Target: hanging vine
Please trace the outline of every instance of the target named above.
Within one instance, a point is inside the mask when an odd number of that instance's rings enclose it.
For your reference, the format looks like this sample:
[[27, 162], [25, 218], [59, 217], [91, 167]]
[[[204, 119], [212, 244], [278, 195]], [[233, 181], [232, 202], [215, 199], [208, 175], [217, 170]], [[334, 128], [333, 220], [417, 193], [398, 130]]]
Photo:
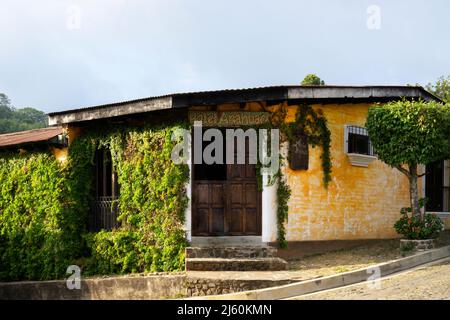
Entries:
[[290, 144], [296, 142], [303, 137], [306, 137], [307, 143], [313, 147], [319, 146], [323, 149], [320, 157], [323, 173], [323, 181], [325, 188], [327, 188], [331, 179], [332, 166], [330, 153], [331, 141], [331, 133], [327, 125], [327, 121], [321, 110], [316, 112], [310, 105], [300, 105], [296, 113], [295, 122], [286, 123], [287, 109], [283, 106], [276, 112], [272, 115], [272, 123], [276, 126], [280, 128], [284, 137]]
[[278, 243], [281, 248], [287, 248], [286, 233], [285, 224], [288, 219], [288, 203], [291, 193], [290, 188], [284, 180], [280, 170], [278, 175], [277, 196], [277, 201], [278, 205], [277, 210], [277, 239]]

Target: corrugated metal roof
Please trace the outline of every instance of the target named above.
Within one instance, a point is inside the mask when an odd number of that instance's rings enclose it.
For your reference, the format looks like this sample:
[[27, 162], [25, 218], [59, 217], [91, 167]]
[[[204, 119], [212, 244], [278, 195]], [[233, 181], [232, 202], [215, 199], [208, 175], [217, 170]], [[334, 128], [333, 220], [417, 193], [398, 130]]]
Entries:
[[48, 116], [63, 114], [71, 112], [75, 112], [88, 110], [107, 107], [124, 105], [132, 103], [143, 102], [156, 99], [171, 97], [177, 97], [194, 95], [209, 94], [221, 93], [234, 92], [239, 92], [257, 90], [278, 89], [282, 89], [287, 88], [293, 86], [266, 86], [264, 87], [258, 87], [234, 89], [229, 89], [198, 91], [194, 91], [188, 92], [167, 94], [147, 97], [135, 99], [113, 102], [113, 103], [102, 104], [98, 105], [81, 107], [67, 110], [48, 113]]
[[307, 103], [342, 103], [371, 102], [384, 102], [404, 98], [410, 99], [441, 100], [419, 86], [316, 86], [285, 85], [281, 86], [275, 86], [235, 89], [181, 93], [144, 98], [82, 108], [52, 113], [49, 114], [49, 125], [60, 125], [69, 123], [82, 122], [116, 117], [162, 110], [181, 108], [198, 105], [214, 105], [230, 103], [243, 103], [255, 101], [293, 101]]
[[0, 147], [5, 147], [24, 144], [31, 143], [47, 141], [57, 136], [62, 133], [62, 127], [50, 127], [48, 128], [37, 129], [18, 132], [3, 134], [0, 135]]
[[366, 88], [377, 89], [417, 89], [435, 99], [440, 100], [439, 98], [433, 95], [420, 86], [411, 86], [389, 85], [363, 85], [359, 86], [351, 85], [335, 85], [313, 86], [291, 85], [279, 85], [277, 86], [269, 86], [232, 89], [227, 89], [204, 91], [198, 91], [179, 93], [175, 93], [128, 100], [98, 105], [81, 107], [68, 110], [54, 112], [48, 113], [48, 116], [52, 116], [82, 111], [86, 111], [95, 109], [99, 109], [107, 107], [112, 107], [158, 99], [170, 97], [182, 97], [197, 96], [207, 94], [214, 94], [233, 93], [268, 90], [283, 89], [315, 89], [313, 88], [322, 89], [328, 88], [343, 89], [362, 89]]

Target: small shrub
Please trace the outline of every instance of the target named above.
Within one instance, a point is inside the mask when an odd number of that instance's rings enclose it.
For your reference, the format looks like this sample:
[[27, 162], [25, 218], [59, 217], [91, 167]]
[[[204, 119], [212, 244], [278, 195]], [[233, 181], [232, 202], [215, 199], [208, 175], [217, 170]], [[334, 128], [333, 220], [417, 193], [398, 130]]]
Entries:
[[438, 237], [440, 233], [444, 230], [444, 223], [437, 215], [433, 214], [425, 214], [423, 221], [420, 216], [410, 216], [407, 214], [411, 212], [411, 208], [403, 208], [401, 211], [401, 217], [394, 225], [396, 232], [402, 235], [407, 239], [413, 240], [434, 239]]

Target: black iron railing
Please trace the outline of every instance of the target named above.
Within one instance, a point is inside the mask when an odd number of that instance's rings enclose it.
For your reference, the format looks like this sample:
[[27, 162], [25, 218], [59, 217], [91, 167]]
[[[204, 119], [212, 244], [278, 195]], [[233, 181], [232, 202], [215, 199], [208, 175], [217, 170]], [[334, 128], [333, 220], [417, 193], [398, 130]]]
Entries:
[[102, 230], [111, 230], [118, 227], [119, 223], [117, 220], [119, 213], [117, 197], [103, 196], [104, 197], [99, 197], [95, 200], [91, 202], [89, 219], [88, 224], [88, 229], [92, 232], [96, 232]]

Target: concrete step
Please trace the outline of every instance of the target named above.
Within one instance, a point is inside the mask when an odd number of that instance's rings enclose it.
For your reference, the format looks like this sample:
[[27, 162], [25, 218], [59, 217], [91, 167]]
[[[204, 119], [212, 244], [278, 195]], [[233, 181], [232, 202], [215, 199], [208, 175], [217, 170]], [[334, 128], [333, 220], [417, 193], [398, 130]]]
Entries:
[[273, 247], [238, 246], [240, 247], [190, 247], [186, 248], [186, 258], [233, 258], [240, 259], [263, 258], [276, 257], [277, 253], [277, 249]]
[[262, 241], [262, 236], [217, 236], [203, 237], [193, 236], [191, 239], [191, 245], [196, 247], [200, 247], [205, 246], [205, 247], [218, 246], [224, 247], [225, 246], [233, 247], [240, 246], [257, 246], [261, 247], [266, 245]]
[[272, 257], [267, 257], [265, 258], [186, 258], [186, 270], [189, 271], [270, 271], [285, 270], [287, 269], [287, 265], [286, 261], [280, 258]]

